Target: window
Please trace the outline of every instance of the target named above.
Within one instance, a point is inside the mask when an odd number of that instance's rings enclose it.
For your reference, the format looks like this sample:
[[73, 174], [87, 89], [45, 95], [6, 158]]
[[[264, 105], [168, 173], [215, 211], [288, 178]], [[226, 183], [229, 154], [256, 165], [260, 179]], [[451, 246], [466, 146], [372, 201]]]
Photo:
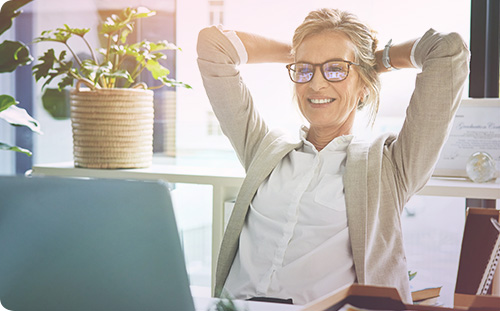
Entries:
[[[224, 9], [223, 21], [226, 28], [258, 33], [284, 41], [290, 41], [294, 30], [302, 21], [308, 12], [319, 7], [327, 7], [332, 5], [331, 1], [319, 0], [296, 2], [291, 5], [287, 0], [269, 1], [262, 0], [248, 1], [226, 0], [205, 2], [193, 0], [184, 0], [177, 3], [177, 44], [183, 48], [183, 52], [177, 55], [177, 77], [182, 81], [186, 81], [193, 86], [193, 90], [178, 90], [177, 109], [177, 152], [180, 157], [184, 153], [204, 152], [207, 148], [212, 150], [231, 151], [231, 146], [225, 138], [219, 139], [209, 135], [206, 130], [210, 121], [206, 117], [211, 109], [202, 84], [196, 61], [196, 43], [198, 32], [203, 28], [220, 22], [212, 18], [215, 8], [219, 6]], [[448, 1], [438, 1], [426, 0], [413, 5], [409, 14], [407, 5], [397, 0], [371, 1], [344, 1], [335, 1], [335, 7], [351, 11], [367, 22], [378, 32], [379, 45], [381, 49], [391, 37], [394, 43], [418, 37], [431, 27], [444, 32], [455, 31], [459, 33], [468, 41], [470, 36], [470, 0]], [[303, 121], [292, 101], [292, 89], [284, 64], [260, 64], [240, 66], [243, 79], [250, 89], [255, 102], [260, 112], [271, 127], [281, 127], [296, 137], [300, 125]], [[414, 85], [416, 70], [404, 70], [382, 75], [381, 107], [374, 132], [392, 130], [397, 131], [401, 125]], [[357, 128], [360, 134], [369, 135], [371, 131], [366, 129], [365, 122], [360, 118]], [[443, 17], [442, 12], [448, 10], [451, 5], [454, 9], [454, 13]], [[463, 97], [469, 96], [467, 89]]]
[[[75, 28], [92, 28], [86, 37], [96, 49], [99, 45], [98, 27], [105, 17], [113, 13], [118, 13], [126, 6], [145, 6], [157, 12], [156, 16], [150, 18], [137, 21], [132, 35], [134, 39], [154, 41], [165, 40], [175, 43], [175, 0], [159, 1], [143, 1], [137, 0], [129, 1], [125, 4], [115, 0], [99, 1], [87, 0], [76, 3], [50, 0], [32, 2], [22, 8], [23, 13], [16, 18], [14, 27], [10, 30], [6, 34], [26, 43], [30, 46], [32, 56], [37, 59], [49, 46], [57, 51], [60, 47], [56, 44], [44, 43], [30, 44], [35, 36], [39, 36], [42, 31], [61, 27], [65, 24]], [[13, 75], [15, 82], [12, 93], [20, 103], [21, 107], [25, 108], [40, 122], [44, 135], [38, 135], [26, 132], [25, 128], [20, 128], [15, 131], [15, 143], [32, 150], [34, 155], [30, 158], [22, 154], [15, 154], [15, 167], [8, 172], [21, 174], [30, 169], [33, 163], [46, 163], [72, 161], [72, 142], [71, 125], [67, 115], [56, 119], [45, 110], [41, 102], [42, 93], [41, 88], [42, 83], [35, 84], [30, 66], [19, 67]], [[175, 156], [175, 126], [176, 122], [175, 101], [175, 90], [164, 87], [155, 91], [154, 152]], [[176, 54], [172, 51], [167, 51], [168, 58], [162, 63], [171, 70], [170, 77], [176, 78]], [[71, 44], [77, 54], [90, 53], [85, 45], [75, 39]], [[140, 77], [145, 82], [152, 86], [159, 84], [147, 72]], [[2, 83], [2, 91], [10, 85]], [[56, 87], [58, 81], [54, 82], [49, 87]], [[1, 132], [2, 137], [10, 134]], [[33, 64], [37, 63], [36, 59]]]
[[209, 20], [211, 25], [215, 25], [224, 24], [224, 10], [223, 12], [224, 6], [224, 2], [223, 0], [215, 1], [210, 0], [209, 3]]

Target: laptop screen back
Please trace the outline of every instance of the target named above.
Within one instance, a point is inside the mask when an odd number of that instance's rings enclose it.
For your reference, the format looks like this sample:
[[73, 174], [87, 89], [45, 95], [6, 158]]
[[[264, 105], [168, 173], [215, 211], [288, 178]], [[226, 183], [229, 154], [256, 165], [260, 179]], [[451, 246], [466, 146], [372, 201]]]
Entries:
[[0, 178], [0, 302], [7, 309], [16, 311], [31, 310], [178, 310], [192, 311], [194, 307], [169, 192], [166, 183], [116, 180], [92, 180], [40, 177], [33, 178], [5, 176]]

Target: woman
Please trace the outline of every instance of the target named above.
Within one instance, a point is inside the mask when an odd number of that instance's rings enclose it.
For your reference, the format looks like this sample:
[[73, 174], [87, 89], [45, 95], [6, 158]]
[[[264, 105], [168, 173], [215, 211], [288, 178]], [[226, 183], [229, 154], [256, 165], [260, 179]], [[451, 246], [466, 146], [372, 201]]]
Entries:
[[[329, 9], [312, 11], [295, 31], [292, 46], [256, 35], [212, 27], [200, 31], [198, 46], [198, 61], [206, 91], [223, 131], [229, 138], [246, 172], [246, 177], [239, 194], [222, 242], [217, 265], [215, 295], [220, 295], [223, 290], [240, 299], [259, 297], [291, 298], [295, 304], [304, 304], [353, 282], [396, 287], [406, 303], [411, 301], [407, 268], [400, 223], [402, 209], [411, 196], [422, 188], [430, 177], [461, 97], [462, 88], [468, 73], [468, 49], [458, 34], [441, 34], [431, 29], [420, 38], [375, 51], [377, 42], [370, 29], [350, 13]], [[302, 127], [300, 139], [290, 138], [276, 130], [269, 129], [254, 107], [251, 96], [240, 76], [237, 65], [245, 63], [270, 62], [292, 63], [287, 66], [294, 85], [297, 104], [310, 127]], [[357, 141], [351, 133], [356, 110], [368, 106], [375, 118], [379, 99], [379, 74], [392, 68], [421, 67], [403, 127], [398, 135], [384, 134], [370, 143]]]

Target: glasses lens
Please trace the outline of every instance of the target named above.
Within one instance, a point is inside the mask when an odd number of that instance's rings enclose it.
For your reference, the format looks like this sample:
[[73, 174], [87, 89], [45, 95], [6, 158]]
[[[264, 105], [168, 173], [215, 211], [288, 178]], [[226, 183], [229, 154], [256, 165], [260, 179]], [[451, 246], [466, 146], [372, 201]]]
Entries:
[[311, 64], [303, 63], [295, 63], [297, 64], [292, 64], [289, 69], [290, 71], [290, 75], [293, 81], [297, 83], [303, 83], [307, 82], [311, 80], [314, 72], [314, 68]]
[[324, 64], [323, 65], [323, 73], [326, 80], [331, 81], [340, 81], [345, 80], [348, 74], [348, 64], [344, 62], [328, 62]]

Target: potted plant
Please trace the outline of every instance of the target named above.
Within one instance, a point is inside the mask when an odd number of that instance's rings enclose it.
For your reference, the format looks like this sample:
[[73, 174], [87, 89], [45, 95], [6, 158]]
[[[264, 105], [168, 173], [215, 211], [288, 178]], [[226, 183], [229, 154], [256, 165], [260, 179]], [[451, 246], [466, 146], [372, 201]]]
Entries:
[[[71, 116], [73, 135], [73, 149], [75, 166], [91, 168], [135, 168], [150, 166], [152, 159], [153, 119], [153, 89], [165, 86], [191, 88], [187, 84], [168, 78], [170, 71], [159, 62], [166, 57], [164, 50], [181, 50], [173, 44], [166, 41], [154, 42], [144, 41], [132, 43], [127, 42], [128, 35], [134, 30], [134, 22], [138, 19], [154, 16], [156, 12], [143, 7], [125, 9], [118, 15], [111, 15], [103, 23], [99, 33], [105, 37], [105, 46], [95, 52], [85, 36], [91, 29], [72, 28], [65, 24], [62, 28], [42, 32], [40, 37], [35, 38], [34, 42], [54, 42], [64, 45], [65, 49], [57, 55], [53, 48], [49, 49], [38, 59], [39, 63], [33, 67], [33, 75], [37, 81], [45, 79], [42, 89], [57, 78], [59, 91], [70, 86], [74, 86], [70, 96]], [[84, 41], [92, 56], [88, 59], [80, 59], [68, 42], [74, 37]], [[150, 87], [139, 81], [139, 76], [144, 70], [149, 71], [160, 84]], [[73, 60], [69, 59], [68, 53], [72, 56]]]
[[[33, 61], [28, 48], [23, 42], [6, 40], [0, 44], [0, 73], [14, 72], [18, 66], [28, 65]], [[34, 132], [41, 133], [39, 123], [28, 114], [25, 109], [17, 107], [18, 102], [11, 96], [3, 93], [0, 97], [0, 118], [16, 126], [25, 126], [29, 128]], [[11, 28], [13, 19], [21, 13], [20, 8], [33, 0], [10, 0], [3, 4], [0, 11], [0, 35]], [[23, 153], [32, 156], [31, 151], [17, 146], [13, 146], [0, 141], [0, 150], [9, 150]]]

